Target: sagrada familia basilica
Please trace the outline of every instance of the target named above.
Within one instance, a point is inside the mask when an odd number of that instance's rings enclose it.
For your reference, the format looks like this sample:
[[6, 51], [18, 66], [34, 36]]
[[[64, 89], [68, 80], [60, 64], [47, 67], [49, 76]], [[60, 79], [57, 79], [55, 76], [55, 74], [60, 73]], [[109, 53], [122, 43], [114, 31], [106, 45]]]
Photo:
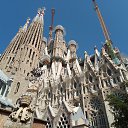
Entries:
[[[53, 23], [50, 27], [50, 30], [48, 40], [43, 36], [44, 26], [44, 13], [45, 9], [39, 9], [37, 14], [30, 24], [30, 19], [28, 19], [24, 26], [20, 28], [18, 32], [12, 40], [7, 48], [0, 58], [0, 128], [110, 128], [114, 118], [111, 112], [111, 109], [107, 100], [106, 99], [107, 95], [111, 93], [118, 95], [121, 89], [120, 85], [123, 81], [128, 80], [128, 62], [121, 55], [119, 50], [113, 46], [97, 3], [93, 0], [94, 7], [97, 14], [105, 37], [105, 41], [102, 47], [100, 53], [96, 47], [94, 47], [94, 54], [90, 56], [85, 50], [84, 55], [83, 59], [78, 58], [77, 53], [77, 49], [78, 45], [76, 41], [71, 40], [67, 43], [64, 37], [65, 30], [63, 26], [57, 25], [54, 29], [54, 35], [53, 32]], [[52, 9], [52, 16], [54, 16], [54, 9]]]

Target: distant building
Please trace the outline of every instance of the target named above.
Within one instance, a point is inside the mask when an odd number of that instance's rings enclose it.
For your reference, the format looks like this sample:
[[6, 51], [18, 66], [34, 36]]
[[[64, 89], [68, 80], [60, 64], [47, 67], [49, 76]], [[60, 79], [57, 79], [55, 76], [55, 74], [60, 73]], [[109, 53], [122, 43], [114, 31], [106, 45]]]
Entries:
[[[42, 127], [51, 128], [94, 128], [110, 128], [112, 123], [114, 119], [107, 101], [105, 100], [107, 95], [114, 92], [118, 96], [121, 90], [120, 85], [123, 81], [128, 80], [128, 75], [127, 64], [123, 60], [118, 49], [113, 48], [112, 43], [110, 39], [104, 22], [101, 15], [98, 7], [94, 0], [93, 0], [95, 8], [99, 18], [106, 40], [100, 53], [95, 46], [93, 55], [89, 56], [85, 50], [84, 54], [84, 58], [78, 58], [77, 53], [77, 42], [73, 40], [69, 41], [69, 43], [66, 42], [64, 36], [65, 30], [63, 26], [57, 25], [54, 30], [54, 37], [52, 37], [52, 30], [50, 27], [50, 34], [48, 40], [43, 36], [44, 26], [44, 9], [39, 9], [37, 14], [30, 24], [29, 23], [30, 19], [28, 19], [25, 25], [20, 28], [18, 32], [2, 55], [0, 59], [0, 86], [1, 90], [0, 92], [1, 96], [0, 98], [1, 106], [0, 121], [1, 127], [8, 128], [44, 128]], [[9, 77], [13, 80], [12, 84], [10, 86], [10, 82]], [[3, 72], [5, 72], [7, 76], [5, 76]]]

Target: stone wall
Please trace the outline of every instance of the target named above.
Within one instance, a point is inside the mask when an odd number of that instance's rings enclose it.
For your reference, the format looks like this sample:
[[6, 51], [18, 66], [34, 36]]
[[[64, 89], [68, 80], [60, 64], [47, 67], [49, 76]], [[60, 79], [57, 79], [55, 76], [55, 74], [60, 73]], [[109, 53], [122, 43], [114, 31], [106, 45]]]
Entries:
[[90, 128], [84, 124], [82, 125], [73, 126], [73, 128]]
[[0, 128], [4, 128], [4, 124], [6, 120], [7, 120], [9, 115], [11, 112], [12, 111], [3, 110], [5, 109], [0, 109]]
[[38, 119], [34, 119], [33, 126], [32, 128], [46, 128], [46, 122]]

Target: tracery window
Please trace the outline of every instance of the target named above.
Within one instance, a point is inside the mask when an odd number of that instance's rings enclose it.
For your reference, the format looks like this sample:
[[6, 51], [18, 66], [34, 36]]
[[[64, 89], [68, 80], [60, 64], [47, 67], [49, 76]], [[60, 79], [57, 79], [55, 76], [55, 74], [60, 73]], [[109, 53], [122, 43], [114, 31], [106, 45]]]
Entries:
[[70, 128], [70, 125], [68, 117], [67, 118], [66, 114], [62, 113], [62, 115], [61, 115], [58, 123], [57, 128]]
[[118, 92], [113, 92], [113, 95], [117, 97], [121, 100], [124, 99], [124, 95], [122, 93]]
[[90, 102], [92, 109], [93, 109], [91, 113], [92, 118], [91, 119], [91, 125], [94, 127], [106, 128], [107, 127], [104, 113], [102, 107], [102, 102], [97, 98], [92, 98]]
[[52, 124], [49, 118], [49, 116], [47, 119], [47, 123], [46, 128], [52, 128]]
[[106, 128], [105, 125], [106, 127], [106, 122], [104, 114], [102, 110], [100, 110], [98, 114], [100, 127], [102, 128]]
[[90, 102], [91, 106], [94, 110], [97, 110], [101, 107], [101, 103], [99, 99], [97, 98], [92, 98]]

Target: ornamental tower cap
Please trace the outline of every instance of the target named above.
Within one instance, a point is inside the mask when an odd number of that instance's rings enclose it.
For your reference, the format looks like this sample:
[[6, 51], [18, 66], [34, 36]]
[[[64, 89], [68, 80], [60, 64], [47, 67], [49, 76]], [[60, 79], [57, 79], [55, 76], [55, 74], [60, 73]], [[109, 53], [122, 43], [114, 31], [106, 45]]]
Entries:
[[72, 45], [72, 44], [77, 46], [77, 44], [75, 40], [71, 40], [70, 42], [69, 40], [69, 46]]
[[70, 48], [71, 45], [74, 45], [78, 50], [78, 45], [75, 40], [70, 40], [68, 44]]
[[47, 43], [47, 38], [45, 37], [43, 37], [43, 42]]
[[57, 25], [55, 28], [55, 33], [57, 30], [61, 30], [64, 34], [65, 31], [63, 26], [61, 25]]

